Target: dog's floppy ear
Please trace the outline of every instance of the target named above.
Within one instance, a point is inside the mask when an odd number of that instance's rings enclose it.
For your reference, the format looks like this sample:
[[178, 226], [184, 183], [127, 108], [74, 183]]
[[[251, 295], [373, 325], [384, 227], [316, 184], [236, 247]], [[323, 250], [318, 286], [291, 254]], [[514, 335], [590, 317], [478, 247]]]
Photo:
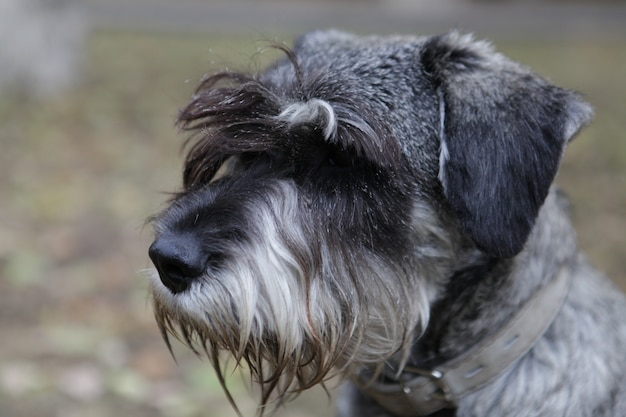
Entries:
[[553, 86], [526, 68], [493, 51], [489, 43], [475, 41], [468, 35], [454, 33], [430, 38], [422, 48], [421, 61], [425, 71], [436, 85], [440, 102], [440, 165], [439, 176], [446, 196], [466, 232], [480, 249], [497, 257], [511, 257], [522, 250], [555, 176], [566, 144], [592, 117], [592, 108], [575, 93]]

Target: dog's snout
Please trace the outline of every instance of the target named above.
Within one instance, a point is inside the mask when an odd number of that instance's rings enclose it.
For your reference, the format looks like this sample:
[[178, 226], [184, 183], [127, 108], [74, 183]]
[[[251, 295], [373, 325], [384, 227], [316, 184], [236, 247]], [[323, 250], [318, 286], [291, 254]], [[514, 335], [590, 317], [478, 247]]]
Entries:
[[149, 255], [159, 274], [161, 280], [164, 285], [174, 293], [179, 293], [185, 291], [193, 281], [203, 274], [207, 265], [207, 260], [203, 253], [197, 240], [193, 236], [178, 235], [176, 236], [161, 236], [154, 241], [149, 250]]

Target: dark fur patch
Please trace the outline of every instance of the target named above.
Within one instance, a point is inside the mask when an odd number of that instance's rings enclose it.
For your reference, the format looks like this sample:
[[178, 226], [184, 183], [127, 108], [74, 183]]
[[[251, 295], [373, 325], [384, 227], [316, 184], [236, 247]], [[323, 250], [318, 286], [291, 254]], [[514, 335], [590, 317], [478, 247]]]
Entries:
[[[299, 168], [302, 157], [322, 157], [328, 162], [340, 165], [353, 165], [361, 161], [394, 169], [401, 166], [401, 153], [399, 145], [386, 125], [379, 120], [375, 112], [362, 103], [352, 101], [339, 95], [334, 95], [321, 78], [312, 77], [304, 79], [294, 57], [290, 56], [291, 62], [297, 75], [297, 84], [287, 92], [275, 92], [284, 89], [265, 84], [259, 80], [237, 73], [219, 73], [209, 77], [199, 86], [193, 99], [179, 114], [178, 123], [182, 129], [193, 133], [188, 142], [189, 147], [183, 175], [184, 189], [190, 189], [208, 182], [224, 160], [233, 155], [257, 156], [261, 154], [275, 158], [288, 158], [295, 170]], [[313, 123], [292, 126], [277, 117], [282, 109], [293, 102], [310, 100], [316, 98], [323, 100], [332, 105], [337, 121], [336, 133], [325, 141], [321, 127]]]
[[571, 92], [550, 85], [537, 75], [499, 55], [481, 56], [481, 49], [472, 50], [470, 45], [446, 42], [445, 38], [437, 37], [428, 41], [422, 53], [423, 64], [440, 89], [445, 108], [442, 144], [442, 151], [449, 153], [442, 162], [440, 175], [446, 196], [465, 229], [480, 249], [499, 257], [511, 257], [522, 250], [557, 171], [568, 137], [568, 123], [578, 123], [574, 109], [579, 98]]
[[253, 79], [237, 73], [218, 73], [204, 80], [198, 88], [193, 100], [180, 112], [177, 123], [185, 130], [195, 132], [189, 140], [193, 143], [187, 154], [183, 176], [183, 184], [186, 189], [208, 183], [224, 160], [233, 155], [261, 152], [276, 147], [279, 139], [276, 134], [277, 123], [271, 118], [278, 114], [280, 109], [277, 97], [260, 83]]
[[421, 62], [424, 67], [425, 73], [433, 77], [438, 83], [441, 82], [441, 75], [450, 68], [453, 67], [457, 70], [470, 70], [480, 67], [482, 56], [468, 46], [462, 47], [458, 45], [452, 45], [446, 36], [433, 36], [426, 41], [420, 55]]

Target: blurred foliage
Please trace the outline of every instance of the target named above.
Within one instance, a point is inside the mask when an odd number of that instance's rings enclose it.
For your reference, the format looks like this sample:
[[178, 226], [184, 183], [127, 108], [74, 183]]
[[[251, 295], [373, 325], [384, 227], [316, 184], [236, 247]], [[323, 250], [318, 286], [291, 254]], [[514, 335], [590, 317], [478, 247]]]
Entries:
[[[264, 46], [271, 44], [247, 37], [225, 39], [198, 35], [98, 32], [88, 40], [86, 61], [86, 73], [79, 88], [64, 94], [38, 99], [13, 95], [0, 97], [0, 333], [0, 416], [32, 416], [95, 417], [117, 415], [148, 416], [205, 417], [234, 415], [207, 363], [175, 344], [177, 363], [172, 360], [156, 329], [148, 300], [145, 268], [150, 268], [146, 252], [151, 236], [150, 226], [144, 226], [145, 218], [158, 211], [170, 192], [178, 188], [181, 167], [180, 140], [173, 123], [178, 108], [184, 105], [205, 70], [233, 65], [238, 69], [256, 71], [277, 54]], [[574, 215], [582, 245], [594, 261], [624, 287], [626, 264], [626, 86], [622, 78], [626, 71], [626, 49], [624, 43], [562, 43], [538, 42], [498, 45], [499, 49], [551, 78], [556, 83], [585, 92], [597, 111], [596, 122], [571, 144], [558, 180], [574, 200]], [[297, 417], [332, 415], [328, 397], [319, 390], [300, 398], [282, 414]], [[228, 382], [244, 414], [251, 415], [256, 397], [236, 374]]]

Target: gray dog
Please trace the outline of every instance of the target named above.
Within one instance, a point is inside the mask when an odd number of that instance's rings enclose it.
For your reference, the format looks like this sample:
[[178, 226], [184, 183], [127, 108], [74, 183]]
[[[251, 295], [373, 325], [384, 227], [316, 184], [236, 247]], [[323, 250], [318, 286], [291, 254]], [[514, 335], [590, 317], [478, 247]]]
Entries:
[[156, 318], [166, 340], [170, 333], [209, 356], [223, 383], [224, 363], [220, 351], [228, 351], [261, 387], [261, 415], [268, 404], [280, 404], [305, 389], [338, 375], [346, 380], [338, 400], [338, 416], [626, 416], [626, 302], [624, 296], [579, 254], [564, 198], [551, 186], [566, 145], [592, 117], [592, 109], [577, 94], [554, 86], [528, 69], [493, 51], [490, 44], [456, 33], [432, 37], [359, 37], [330, 30], [304, 34], [282, 60], [257, 77], [228, 72], [206, 77], [178, 121], [191, 135], [183, 177], [183, 189], [154, 221], [157, 236], [149, 251], [158, 272], [151, 282]]

